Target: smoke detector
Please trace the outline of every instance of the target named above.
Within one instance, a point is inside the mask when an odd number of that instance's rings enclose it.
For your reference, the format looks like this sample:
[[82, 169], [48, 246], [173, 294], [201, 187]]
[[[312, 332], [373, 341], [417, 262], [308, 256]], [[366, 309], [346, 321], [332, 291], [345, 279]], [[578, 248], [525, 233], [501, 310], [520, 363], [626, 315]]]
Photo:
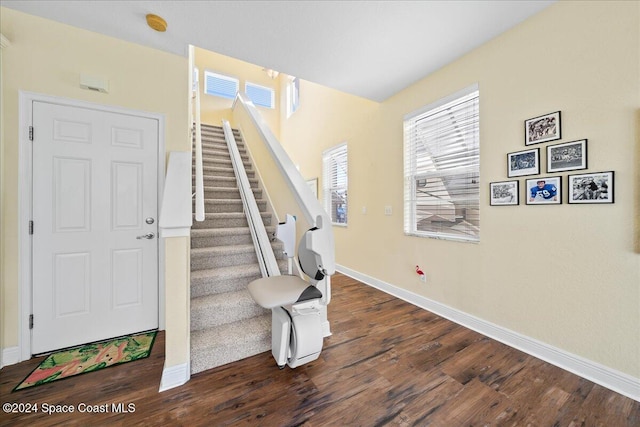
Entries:
[[165, 32], [167, 28], [167, 23], [162, 17], [152, 14], [147, 14], [146, 17], [147, 24], [153, 29], [159, 32]]

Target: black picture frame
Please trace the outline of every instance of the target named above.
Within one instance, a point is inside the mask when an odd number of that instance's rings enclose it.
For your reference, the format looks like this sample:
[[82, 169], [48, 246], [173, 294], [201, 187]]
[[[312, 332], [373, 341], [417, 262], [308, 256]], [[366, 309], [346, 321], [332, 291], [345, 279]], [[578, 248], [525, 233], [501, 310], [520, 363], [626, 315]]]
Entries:
[[526, 180], [525, 184], [526, 202], [527, 205], [553, 205], [562, 203], [562, 180], [561, 176], [554, 176], [550, 177], [539, 177]]
[[587, 139], [583, 139], [564, 143], [546, 146], [547, 173], [552, 173], [564, 171], [582, 170], [587, 168]]
[[561, 111], [555, 111], [557, 112], [550, 113], [529, 119], [524, 122], [525, 138], [525, 146], [547, 142], [561, 139]]
[[603, 172], [596, 172], [568, 175], [568, 204], [614, 204], [614, 199], [615, 182], [614, 181], [615, 175], [614, 171], [607, 171]]
[[519, 181], [516, 180], [512, 181], [490, 182], [490, 206], [510, 206], [519, 205]]
[[507, 167], [508, 171], [507, 175], [509, 178], [516, 177], [540, 174], [540, 148], [534, 148], [532, 149], [509, 153], [507, 155]]

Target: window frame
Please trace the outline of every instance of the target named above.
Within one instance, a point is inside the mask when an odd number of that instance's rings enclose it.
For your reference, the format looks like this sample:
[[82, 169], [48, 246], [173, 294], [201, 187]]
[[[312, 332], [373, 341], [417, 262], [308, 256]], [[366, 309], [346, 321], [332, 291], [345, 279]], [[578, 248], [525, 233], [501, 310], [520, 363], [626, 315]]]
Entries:
[[[322, 156], [323, 170], [323, 205], [331, 220], [332, 225], [346, 227], [348, 224], [348, 146], [346, 141], [324, 151]], [[344, 217], [344, 222], [338, 222], [338, 213], [333, 211], [333, 205], [332, 196], [334, 191], [344, 191], [344, 202], [345, 206]], [[338, 161], [344, 156], [344, 184], [338, 184], [338, 169], [337, 171]], [[335, 163], [335, 172], [333, 165]]]
[[[474, 243], [480, 242], [480, 107], [480, 96], [478, 84], [474, 84], [453, 94], [406, 115], [403, 121], [404, 134], [403, 139], [404, 149], [404, 235]], [[419, 131], [425, 131], [425, 127], [418, 129], [422, 120], [448, 115], [457, 119], [462, 118], [451, 113], [453, 108], [469, 102], [473, 103], [467, 110], [466, 106], [464, 112], [473, 111], [470, 121], [471, 125], [471, 133], [464, 132], [463, 143], [466, 147], [466, 156], [462, 157], [457, 156], [461, 151], [456, 151], [456, 164], [459, 160], [463, 165], [456, 168], [447, 167], [438, 169], [437, 162], [442, 161], [443, 155], [423, 154], [421, 158], [417, 148], [421, 137], [415, 134]], [[424, 182], [423, 186], [430, 186], [434, 193], [439, 191], [446, 193], [447, 199], [440, 203], [438, 195], [425, 197], [422, 206], [432, 207], [437, 213], [431, 215], [441, 215], [441, 212], [448, 212], [449, 217], [453, 216], [454, 221], [448, 220], [450, 224], [461, 217], [467, 224], [462, 226], [463, 231], [452, 231], [454, 227], [433, 225], [430, 229], [419, 229], [418, 196], [418, 181]], [[460, 143], [459, 136], [454, 143], [444, 138], [445, 145], [438, 145], [443, 139], [436, 138], [429, 142], [424, 142], [422, 147], [428, 152], [451, 150]], [[450, 190], [449, 186], [453, 180], [458, 180], [462, 178], [466, 180], [461, 187], [463, 197], [457, 198], [459, 189]], [[448, 129], [458, 131], [458, 121]], [[418, 163], [420, 157], [422, 171], [418, 172]], [[460, 215], [459, 211], [464, 211], [464, 215]]]

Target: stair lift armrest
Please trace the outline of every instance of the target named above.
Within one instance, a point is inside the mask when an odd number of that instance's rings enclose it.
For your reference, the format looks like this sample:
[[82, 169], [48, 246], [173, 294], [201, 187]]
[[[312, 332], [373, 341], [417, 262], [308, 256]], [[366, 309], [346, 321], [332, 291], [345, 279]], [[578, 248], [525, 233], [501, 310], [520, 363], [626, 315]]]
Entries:
[[285, 222], [278, 224], [275, 233], [275, 237], [283, 243], [284, 248], [284, 252], [287, 258], [292, 258], [295, 254], [296, 226], [296, 221], [294, 217], [290, 214], [286, 214], [286, 218]]
[[331, 276], [326, 275], [323, 280], [319, 282], [316, 286], [322, 293], [321, 303], [326, 306], [330, 304], [331, 298]]
[[331, 293], [330, 276], [335, 273], [335, 257], [334, 248], [333, 231], [330, 224], [324, 225], [322, 216], [318, 215], [316, 222], [317, 226], [305, 232], [300, 241], [298, 249], [298, 260], [301, 269], [306, 275], [310, 277], [310, 281], [321, 291], [322, 297], [321, 303], [326, 306], [330, 303], [331, 297]]
[[323, 226], [322, 216], [318, 216], [316, 222], [316, 226], [306, 231], [303, 235], [299, 243], [298, 250], [298, 260], [302, 271], [308, 276], [314, 285], [321, 281], [326, 277], [335, 273], [335, 259], [333, 233], [330, 225]]

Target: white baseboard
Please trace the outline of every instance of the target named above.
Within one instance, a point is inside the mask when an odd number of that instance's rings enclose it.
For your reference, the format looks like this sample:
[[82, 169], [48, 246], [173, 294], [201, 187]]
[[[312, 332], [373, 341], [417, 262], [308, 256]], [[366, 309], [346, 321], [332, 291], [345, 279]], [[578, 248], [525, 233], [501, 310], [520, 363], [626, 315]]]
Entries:
[[11, 365], [16, 364], [20, 362], [20, 348], [17, 346], [11, 347], [2, 349], [1, 362], [0, 368]]
[[371, 286], [475, 331], [577, 375], [630, 398], [640, 402], [640, 379], [607, 367], [539, 341], [494, 324], [414, 293], [343, 266], [335, 265], [338, 271]]
[[162, 377], [160, 385], [159, 392], [165, 391], [182, 385], [189, 381], [190, 377], [190, 364], [188, 363], [178, 365], [169, 367], [170, 368], [165, 367], [163, 370]]

